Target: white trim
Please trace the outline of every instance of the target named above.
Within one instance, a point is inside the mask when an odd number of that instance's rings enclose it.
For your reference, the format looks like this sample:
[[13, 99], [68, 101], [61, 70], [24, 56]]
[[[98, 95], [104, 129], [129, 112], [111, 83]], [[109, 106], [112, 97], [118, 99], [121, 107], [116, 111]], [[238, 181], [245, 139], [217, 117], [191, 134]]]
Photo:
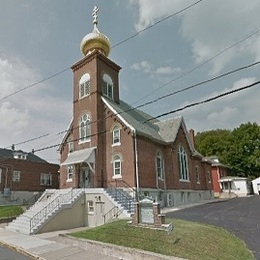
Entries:
[[118, 113], [114, 108], [109, 105], [109, 103], [104, 99], [106, 98], [101, 97], [102, 100], [109, 108], [114, 114], [116, 116], [128, 127], [134, 132], [135, 130], [135, 128], [130, 124], [119, 114]]
[[120, 174], [116, 175], [113, 175], [112, 179], [118, 179], [122, 178], [122, 175]]

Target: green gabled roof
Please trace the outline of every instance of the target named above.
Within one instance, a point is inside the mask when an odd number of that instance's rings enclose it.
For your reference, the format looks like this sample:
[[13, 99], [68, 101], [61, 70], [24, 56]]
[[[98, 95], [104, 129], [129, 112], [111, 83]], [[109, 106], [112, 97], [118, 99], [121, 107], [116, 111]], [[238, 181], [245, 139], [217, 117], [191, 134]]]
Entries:
[[163, 139], [159, 134], [159, 127], [153, 123], [155, 122], [159, 122], [159, 121], [152, 118], [152, 116], [140, 110], [134, 108], [128, 104], [123, 101], [120, 100], [120, 104], [116, 103], [113, 101], [109, 99], [102, 97], [103, 102], [111, 109], [113, 113], [126, 123], [127, 123], [129, 127], [134, 129], [138, 135], [142, 135], [143, 136], [148, 137], [157, 141], [165, 143]]
[[181, 123], [183, 122], [183, 118], [179, 117], [164, 121], [160, 121], [154, 118], [150, 115], [138, 109], [136, 109], [131, 106], [123, 101], [120, 101], [120, 105], [116, 103], [111, 100], [102, 97], [103, 101], [112, 109], [115, 114], [123, 119], [133, 128], [134, 128], [137, 134], [148, 137], [157, 141], [164, 143], [174, 142], [180, 127]]

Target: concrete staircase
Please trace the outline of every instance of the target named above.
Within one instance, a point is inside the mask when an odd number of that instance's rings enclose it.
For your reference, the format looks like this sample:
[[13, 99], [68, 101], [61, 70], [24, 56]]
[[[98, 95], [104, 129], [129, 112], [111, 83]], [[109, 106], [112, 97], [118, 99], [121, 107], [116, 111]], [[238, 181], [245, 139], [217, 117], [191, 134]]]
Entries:
[[129, 218], [134, 212], [134, 202], [136, 201], [134, 197], [128, 192], [121, 188], [108, 188], [104, 191], [106, 191], [107, 195], [111, 197], [120, 207], [124, 209], [125, 215], [127, 215]]
[[84, 193], [84, 189], [62, 189], [60, 190], [48, 190], [44, 192], [44, 193], [35, 204], [22, 214], [6, 226], [6, 230], [7, 229], [25, 234], [36, 234], [44, 225], [46, 223], [52, 218], [60, 211], [63, 209], [71, 207]]

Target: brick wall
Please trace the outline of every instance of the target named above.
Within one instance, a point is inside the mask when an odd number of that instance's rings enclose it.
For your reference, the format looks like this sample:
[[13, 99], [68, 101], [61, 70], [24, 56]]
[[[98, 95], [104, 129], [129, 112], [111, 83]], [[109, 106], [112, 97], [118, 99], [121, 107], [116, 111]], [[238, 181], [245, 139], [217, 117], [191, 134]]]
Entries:
[[[59, 165], [40, 162], [33, 162], [25, 160], [15, 159], [6, 159], [0, 161], [0, 168], [2, 168], [1, 181], [0, 186], [0, 190], [3, 190], [5, 188], [9, 188], [13, 191], [43, 191], [47, 188], [59, 188]], [[41, 177], [41, 173], [51, 173], [52, 177], [52, 186], [41, 185], [40, 181]], [[13, 181], [13, 171], [20, 171], [20, 181]]]

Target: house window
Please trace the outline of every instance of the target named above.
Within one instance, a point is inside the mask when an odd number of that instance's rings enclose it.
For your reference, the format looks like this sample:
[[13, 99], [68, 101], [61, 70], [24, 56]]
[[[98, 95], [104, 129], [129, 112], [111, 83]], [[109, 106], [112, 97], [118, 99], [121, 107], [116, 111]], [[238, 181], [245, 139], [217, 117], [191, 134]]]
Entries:
[[52, 184], [52, 174], [50, 173], [41, 173], [40, 184], [40, 185], [45, 186], [51, 186]]
[[119, 155], [115, 155], [113, 158], [113, 169], [114, 177], [120, 177], [121, 175], [121, 159]]
[[90, 76], [87, 72], [86, 74], [84, 74], [81, 78], [79, 82], [79, 98], [83, 98], [84, 97], [90, 95]]
[[13, 171], [12, 181], [15, 182], [20, 182], [20, 178], [21, 172], [16, 170]]
[[70, 153], [74, 151], [74, 144], [72, 140], [69, 140], [68, 145], [68, 152]]
[[88, 212], [90, 213], [94, 213], [94, 202], [92, 201], [88, 201], [87, 204], [88, 202], [87, 206], [88, 204]]
[[73, 165], [69, 165], [67, 168], [67, 182], [71, 182], [73, 180], [74, 166]]
[[103, 95], [108, 97], [112, 99], [113, 99], [113, 94], [114, 96], [113, 89], [113, 82], [111, 78], [108, 74], [104, 74], [103, 77], [103, 90], [102, 88]]
[[80, 117], [79, 130], [79, 137], [81, 142], [88, 141], [90, 141], [91, 129], [91, 120], [89, 115], [87, 114], [85, 114]]
[[156, 163], [157, 177], [158, 179], [163, 180], [164, 178], [164, 164], [163, 157], [161, 153], [161, 152], [158, 151], [156, 155]]
[[120, 143], [120, 128], [119, 126], [115, 126], [113, 129], [113, 145], [119, 145]]
[[211, 183], [211, 172], [209, 170], [207, 173], [208, 178], [208, 182]]
[[179, 146], [178, 153], [179, 169], [179, 176], [180, 180], [188, 181], [189, 179], [189, 173], [188, 162], [188, 158], [187, 154], [185, 150], [182, 146]]
[[200, 177], [199, 166], [196, 166], [195, 169], [196, 179], [196, 181], [199, 185], [200, 181]]

